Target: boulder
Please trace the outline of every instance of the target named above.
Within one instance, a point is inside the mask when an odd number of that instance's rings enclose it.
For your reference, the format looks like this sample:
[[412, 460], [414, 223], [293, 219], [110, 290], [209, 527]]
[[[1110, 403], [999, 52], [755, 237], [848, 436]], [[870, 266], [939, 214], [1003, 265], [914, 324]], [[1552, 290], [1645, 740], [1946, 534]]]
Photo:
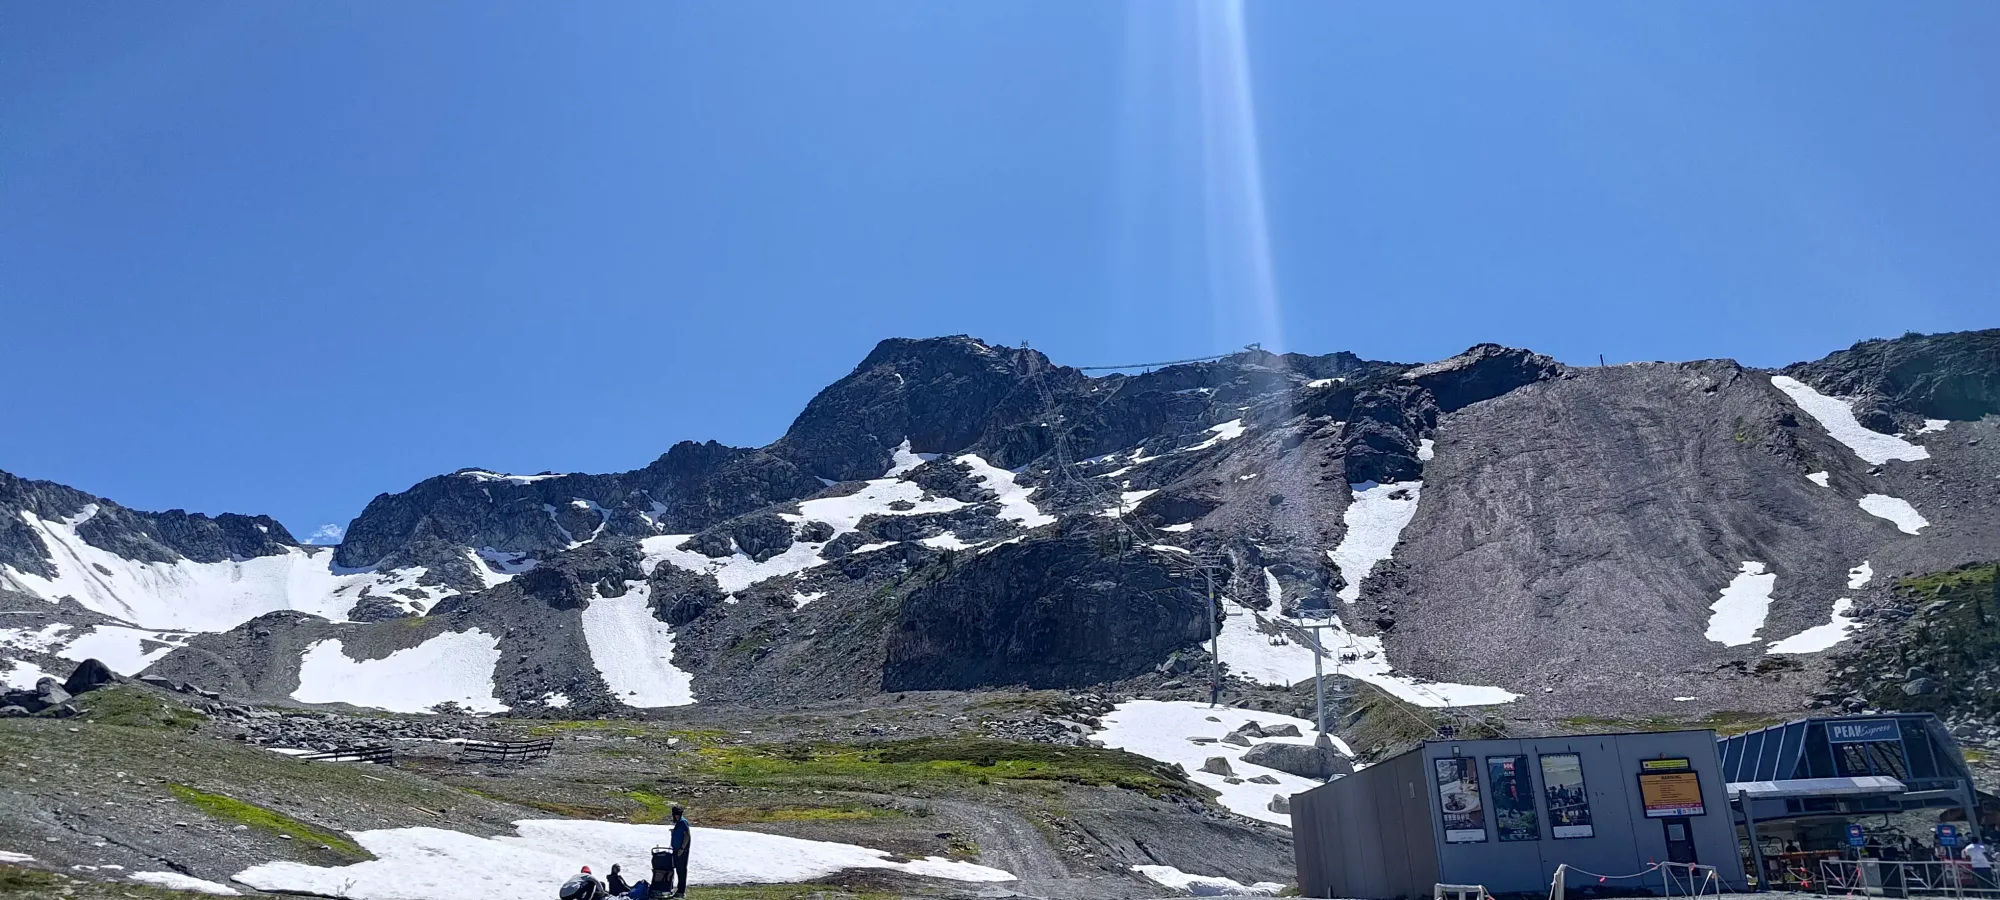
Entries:
[[25, 717], [30, 715], [29, 711], [24, 707], [19, 705], [8, 705], [0, 708], [0, 718], [4, 718]]
[[1226, 776], [1233, 776], [1234, 773], [1226, 757], [1208, 757], [1201, 767], [1199, 771]]
[[1276, 813], [1290, 815], [1289, 796], [1281, 794], [1274, 794], [1272, 799], [1267, 806], [1267, 810]]
[[1251, 783], [1269, 785], [1274, 785], [1280, 783], [1273, 775], [1263, 774], [1247, 779]]
[[1280, 743], [1261, 743], [1245, 752], [1242, 759], [1245, 763], [1262, 766], [1302, 777], [1323, 780], [1338, 775], [1350, 774], [1354, 771], [1351, 763], [1332, 748]]
[[62, 688], [72, 695], [79, 695], [116, 682], [117, 677], [101, 660], [90, 658], [80, 663], [65, 682]]
[[1942, 692], [1944, 686], [1937, 679], [1928, 677], [1921, 677], [1903, 684], [1902, 690], [1906, 695], [1914, 697], [1935, 695]]
[[1240, 732], [1232, 732], [1221, 739], [1222, 743], [1245, 747], [1250, 747], [1254, 743], [1246, 735]]
[[1261, 729], [1263, 737], [1269, 738], [1282, 737], [1299, 737], [1303, 735], [1297, 725], [1284, 724], [1273, 726], [1266, 726]]
[[71, 694], [67, 691], [53, 677], [43, 677], [38, 681], [34, 690], [36, 700], [46, 708], [60, 705], [66, 703], [72, 699]]

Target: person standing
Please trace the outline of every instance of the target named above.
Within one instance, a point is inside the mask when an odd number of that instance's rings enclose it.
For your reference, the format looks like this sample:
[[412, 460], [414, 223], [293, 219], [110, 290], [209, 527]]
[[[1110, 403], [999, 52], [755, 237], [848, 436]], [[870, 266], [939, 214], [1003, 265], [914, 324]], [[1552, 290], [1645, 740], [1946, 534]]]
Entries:
[[1976, 836], [1965, 849], [1965, 857], [1970, 865], [1977, 888], [1988, 889], [1995, 887], [1993, 862], [1990, 849], [1982, 837]]
[[670, 882], [673, 888], [671, 896], [675, 898], [685, 898], [688, 877], [687, 873], [691, 844], [691, 825], [685, 817], [685, 811], [682, 805], [676, 803], [671, 806], [672, 828], [670, 844], [673, 856], [673, 875], [677, 876], [677, 880]]

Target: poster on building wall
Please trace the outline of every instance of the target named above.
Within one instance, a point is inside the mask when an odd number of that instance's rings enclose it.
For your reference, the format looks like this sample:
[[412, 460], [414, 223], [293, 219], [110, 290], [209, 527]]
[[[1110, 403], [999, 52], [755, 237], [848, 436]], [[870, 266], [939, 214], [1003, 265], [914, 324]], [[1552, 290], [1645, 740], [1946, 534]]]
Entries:
[[1663, 818], [1706, 815], [1697, 772], [1692, 771], [1643, 774], [1638, 776], [1644, 815], [1649, 818]]
[[1551, 835], [1557, 839], [1594, 837], [1590, 806], [1578, 754], [1566, 753], [1540, 756], [1540, 763], [1545, 800], [1551, 820]]
[[1495, 827], [1498, 838], [1501, 842], [1535, 840], [1540, 840], [1539, 819], [1525, 756], [1487, 757], [1488, 781], [1492, 789]]
[[1435, 760], [1435, 776], [1447, 843], [1485, 842], [1484, 812], [1473, 759], [1455, 757]]

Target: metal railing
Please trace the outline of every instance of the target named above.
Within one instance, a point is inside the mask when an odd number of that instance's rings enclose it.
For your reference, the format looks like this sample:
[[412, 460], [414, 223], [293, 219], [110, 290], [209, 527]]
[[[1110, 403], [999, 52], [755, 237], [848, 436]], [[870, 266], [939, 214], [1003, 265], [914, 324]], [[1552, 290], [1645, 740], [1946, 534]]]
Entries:
[[1990, 868], [1983, 875], [1976, 873], [1964, 860], [1922, 860], [1916, 861], [1827, 859], [1820, 862], [1819, 893], [1828, 896], [1941, 897], [2000, 898], [2000, 884], [1995, 883]]
[[1722, 882], [1716, 867], [1691, 863], [1666, 862], [1658, 864], [1663, 880], [1664, 895], [1668, 897], [1720, 897], [1722, 890]]

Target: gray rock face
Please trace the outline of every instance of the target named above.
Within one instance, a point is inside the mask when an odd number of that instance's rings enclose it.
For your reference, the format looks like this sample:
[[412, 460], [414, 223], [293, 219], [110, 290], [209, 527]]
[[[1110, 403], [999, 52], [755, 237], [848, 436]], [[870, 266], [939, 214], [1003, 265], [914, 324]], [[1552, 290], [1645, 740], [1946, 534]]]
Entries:
[[1458, 356], [1417, 367], [1403, 374], [1403, 378], [1427, 390], [1435, 399], [1440, 411], [1449, 413], [1478, 402], [1498, 397], [1530, 384], [1559, 377], [1565, 369], [1551, 358], [1527, 351], [1488, 343], [1474, 346]]
[[1243, 754], [1243, 762], [1278, 770], [1302, 777], [1323, 780], [1337, 775], [1352, 774], [1352, 764], [1330, 747], [1319, 747], [1295, 744], [1266, 742], [1258, 744]]
[[1204, 762], [1200, 770], [1209, 773], [1233, 777], [1234, 773], [1226, 757], [1209, 757]]
[[1100, 556], [1099, 544], [1082, 535], [1003, 546], [964, 562], [936, 583], [916, 588], [903, 603], [889, 642], [883, 689], [892, 691], [966, 688], [979, 685], [1024, 684], [1035, 687], [1069, 687], [1117, 680], [1146, 672], [1175, 650], [1205, 637], [1204, 605], [1147, 556]]
[[1864, 398], [1856, 414], [1868, 428], [1893, 433], [1923, 417], [1970, 422], [2000, 411], [2000, 329], [1931, 335], [1909, 335], [1897, 340], [1867, 340], [1814, 362], [1793, 364], [1783, 371], [1829, 395]]
[[214, 517], [177, 510], [154, 513], [134, 511], [109, 500], [52, 482], [28, 480], [0, 471], [0, 564], [47, 578], [55, 575], [48, 548], [23, 517], [24, 512], [46, 521], [80, 521], [75, 530], [87, 544], [130, 559], [149, 562], [169, 562], [183, 558], [200, 562], [273, 555], [298, 544], [282, 525], [269, 517], [226, 514]]

